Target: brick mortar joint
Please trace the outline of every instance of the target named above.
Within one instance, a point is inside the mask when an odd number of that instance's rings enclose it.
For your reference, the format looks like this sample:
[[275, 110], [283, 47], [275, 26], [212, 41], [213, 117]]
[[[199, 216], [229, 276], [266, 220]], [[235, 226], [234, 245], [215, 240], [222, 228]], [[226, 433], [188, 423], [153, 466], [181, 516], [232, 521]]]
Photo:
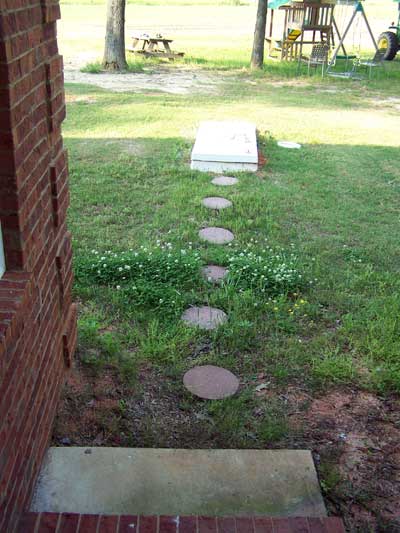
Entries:
[[[44, 23], [38, 23], [20, 31], [13, 33], [3, 34], [0, 40], [4, 44], [8, 43], [14, 39], [21, 37], [28, 33], [30, 33], [39, 29], [43, 31], [44, 24], [57, 24], [56, 20]], [[25, 52], [24, 52], [18, 56], [10, 58], [11, 59], [6, 61], [2, 60], [1, 64], [6, 65], [17, 60], [22, 56], [26, 54], [26, 52], [31, 52], [33, 48], [27, 48]], [[40, 45], [44, 44], [48, 40], [41, 41]], [[0, 20], [3, 16], [3, 14], [0, 14]], [[14, 14], [12, 11], [10, 14]], [[43, 7], [39, 5], [38, 7]], [[37, 48], [37, 46], [34, 47]]]
[[[5, 290], [11, 290], [6, 283], [11, 282], [16, 282], [23, 284], [18, 289], [14, 295], [10, 295], [6, 300], [13, 302], [18, 305], [18, 309], [22, 308], [29, 297], [29, 291], [33, 277], [32, 274], [26, 271], [19, 270], [17, 271], [6, 271], [2, 278], [0, 280], [0, 291]], [[0, 341], [7, 337], [8, 332], [20, 322], [23, 318], [20, 312], [16, 311], [10, 307], [9, 311], [12, 315], [12, 319], [9, 321], [0, 319], [0, 327], [3, 326], [4, 330], [3, 334], [0, 334]], [[25, 274], [25, 277], [20, 278], [20, 274]], [[16, 273], [18, 273], [18, 277], [14, 277]], [[7, 312], [7, 308], [1, 311]]]
[[[10, 102], [10, 106], [4, 107], [2, 109], [6, 110], [11, 113], [20, 105], [32, 95], [34, 95], [40, 86], [46, 87], [46, 80], [44, 77], [41, 82], [38, 84], [32, 87], [30, 91], [14, 101]], [[11, 87], [9, 86], [11, 85], [7, 84], [7, 88]], [[39, 103], [36, 107], [40, 107]], [[45, 62], [43, 62], [42, 65], [45, 65]]]
[[[143, 531], [154, 533], [180, 533], [181, 529], [186, 533], [197, 533], [202, 530], [201, 521], [207, 522], [205, 530], [211, 533], [220, 533], [224, 531], [231, 533], [241, 531], [256, 533], [258, 531], [276, 531], [282, 528], [286, 531], [314, 533], [328, 532], [345, 533], [344, 525], [342, 519], [338, 517], [280, 517], [258, 516], [206, 516], [190, 515], [166, 516], [154, 515], [150, 516], [121, 514], [112, 515], [100, 513], [96, 514], [64, 513], [25, 513], [30, 519], [31, 526], [29, 532], [41, 533], [42, 518], [51, 527], [60, 533], [64, 531], [75, 532], [81, 531], [82, 521], [89, 515], [92, 519], [90, 523], [86, 523], [85, 533], [100, 533], [104, 528], [103, 519], [111, 519], [107, 526], [107, 531], [115, 533], [122, 531], [121, 526], [126, 532], [127, 523], [121, 525], [124, 518], [134, 521], [132, 530], [141, 533], [142, 529], [142, 520], [151, 519], [151, 524], [143, 523]], [[181, 523], [185, 518], [191, 520], [191, 524], [182, 525]], [[22, 529], [18, 529], [19, 533], [25, 533]], [[230, 522], [228, 526], [226, 520]]]
[[[1, 15], [0, 18], [5, 15], [14, 14], [19, 15], [17, 14], [25, 12], [26, 8], [26, 6], [19, 8], [14, 8], [2, 9]], [[36, 0], [38, 1], [34, 4], [30, 5], [29, 8], [39, 7], [43, 7], [42, 6], [41, 0]], [[56, 0], [57, 2], [60, 0]]]

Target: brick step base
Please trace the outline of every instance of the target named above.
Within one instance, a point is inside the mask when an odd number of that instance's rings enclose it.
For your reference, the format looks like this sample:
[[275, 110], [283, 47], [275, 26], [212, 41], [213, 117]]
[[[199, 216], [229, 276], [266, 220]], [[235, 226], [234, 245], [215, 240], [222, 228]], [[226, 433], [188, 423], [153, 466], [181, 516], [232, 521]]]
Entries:
[[29, 512], [23, 516], [17, 529], [17, 533], [346, 533], [342, 521], [339, 517], [308, 518], [302, 517], [297, 518], [239, 517], [167, 516], [102, 515], [98, 515], [63, 513], [35, 513]]

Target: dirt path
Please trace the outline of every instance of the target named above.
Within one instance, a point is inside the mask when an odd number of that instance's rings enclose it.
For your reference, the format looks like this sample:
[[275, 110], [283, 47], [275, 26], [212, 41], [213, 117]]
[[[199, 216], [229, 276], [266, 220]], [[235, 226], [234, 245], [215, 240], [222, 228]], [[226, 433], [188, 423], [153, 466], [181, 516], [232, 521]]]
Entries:
[[68, 65], [65, 70], [65, 82], [70, 83], [90, 84], [115, 92], [139, 92], [158, 91], [166, 93], [182, 95], [194, 93], [202, 93], [206, 94], [218, 92], [218, 88], [223, 84], [226, 77], [220, 73], [215, 73], [189, 68], [171, 68], [160, 66], [155, 70], [150, 70], [140, 73], [103, 73], [97, 74], [83, 73], [73, 65]]

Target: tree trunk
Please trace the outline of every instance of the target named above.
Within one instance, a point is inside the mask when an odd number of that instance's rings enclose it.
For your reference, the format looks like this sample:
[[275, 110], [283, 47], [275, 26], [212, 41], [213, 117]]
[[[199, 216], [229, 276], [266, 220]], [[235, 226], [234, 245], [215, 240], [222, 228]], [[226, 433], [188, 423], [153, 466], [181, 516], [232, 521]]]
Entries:
[[258, 4], [256, 20], [252, 53], [251, 58], [251, 68], [256, 69], [260, 69], [263, 67], [264, 57], [264, 46], [266, 30], [266, 24], [268, 4], [268, 0], [258, 0]]
[[125, 54], [125, 6], [126, 0], [108, 0], [107, 5], [107, 19], [103, 67], [108, 70], [123, 70], [127, 68], [127, 64]]

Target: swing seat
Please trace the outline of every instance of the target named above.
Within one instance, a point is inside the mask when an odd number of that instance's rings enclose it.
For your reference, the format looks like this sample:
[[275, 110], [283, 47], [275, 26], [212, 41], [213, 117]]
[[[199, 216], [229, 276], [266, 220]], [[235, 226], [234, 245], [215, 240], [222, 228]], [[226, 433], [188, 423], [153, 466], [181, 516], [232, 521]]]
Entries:
[[338, 55], [337, 54], [336, 59], [345, 60], [352, 60], [357, 59], [357, 55]]
[[341, 72], [334, 72], [330, 71], [326, 73], [331, 77], [335, 78], [352, 79], [360, 80], [364, 78], [353, 71]]
[[372, 69], [376, 67], [380, 67], [384, 68], [384, 58], [387, 50], [382, 49], [378, 49], [375, 54], [373, 58], [368, 60], [360, 60], [354, 64], [354, 71], [358, 68], [365, 68], [368, 72], [368, 76], [370, 80], [372, 73]]
[[[355, 79], [361, 79], [361, 77], [356, 74], [356, 64], [358, 56], [354, 54], [347, 54], [343, 55], [337, 55], [334, 60], [330, 62], [327, 69], [326, 74], [332, 77], [348, 79], [350, 78]], [[345, 70], [337, 72], [338, 71], [332, 71], [333, 67], [337, 66], [337, 60], [345, 61]], [[349, 67], [349, 63], [351, 60], [351, 67]]]

